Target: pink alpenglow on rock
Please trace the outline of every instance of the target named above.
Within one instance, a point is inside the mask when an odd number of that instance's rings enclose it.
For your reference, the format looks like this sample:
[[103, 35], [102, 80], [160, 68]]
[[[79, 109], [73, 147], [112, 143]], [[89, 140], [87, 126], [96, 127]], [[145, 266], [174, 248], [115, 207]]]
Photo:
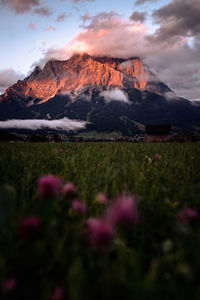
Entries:
[[77, 199], [74, 199], [72, 202], [72, 211], [80, 215], [84, 215], [87, 211], [87, 208], [85, 204], [81, 201]]
[[41, 230], [42, 225], [41, 221], [38, 217], [34, 216], [29, 216], [20, 221], [19, 228], [19, 233], [21, 237], [21, 238], [26, 239], [36, 239], [39, 237]]
[[6, 292], [11, 292], [16, 289], [17, 285], [17, 282], [15, 278], [8, 278], [8, 279], [2, 282], [2, 287], [5, 293]]
[[137, 224], [139, 219], [139, 217], [136, 200], [135, 197], [123, 195], [125, 196], [118, 197], [114, 203], [108, 208], [107, 215], [107, 219], [113, 226], [118, 225], [133, 224]]
[[96, 202], [102, 204], [107, 204], [108, 203], [108, 199], [106, 195], [104, 193], [100, 193], [96, 195]]
[[52, 294], [51, 299], [52, 300], [64, 300], [65, 298], [64, 299], [65, 295], [65, 292], [63, 288], [61, 287], [56, 287]]
[[51, 175], [46, 175], [41, 177], [40, 178], [38, 184], [38, 193], [41, 199], [42, 198], [54, 198], [58, 196], [59, 195], [62, 181], [62, 179], [58, 177]]
[[108, 223], [105, 219], [99, 218], [91, 218], [86, 221], [87, 233], [89, 235], [87, 235], [89, 243], [92, 247], [96, 247], [103, 248], [108, 246], [113, 240], [115, 233], [115, 232], [111, 224]]
[[161, 159], [161, 155], [157, 153], [155, 155], [155, 160], [160, 160]]
[[67, 183], [63, 186], [62, 193], [63, 198], [67, 198], [72, 199], [77, 197], [77, 192], [76, 188], [74, 184], [70, 182]]
[[180, 221], [180, 222], [185, 223], [189, 222], [198, 218], [198, 213], [195, 209], [187, 207], [184, 208], [179, 212], [178, 217]]

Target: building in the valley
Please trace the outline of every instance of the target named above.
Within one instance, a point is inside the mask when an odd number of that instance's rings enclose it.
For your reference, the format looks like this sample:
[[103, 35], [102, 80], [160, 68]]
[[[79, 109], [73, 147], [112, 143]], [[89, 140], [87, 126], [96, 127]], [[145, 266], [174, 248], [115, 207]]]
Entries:
[[170, 137], [171, 125], [167, 124], [166, 125], [160, 124], [162, 125], [146, 125], [145, 127], [146, 141], [149, 142], [165, 142], [170, 140]]

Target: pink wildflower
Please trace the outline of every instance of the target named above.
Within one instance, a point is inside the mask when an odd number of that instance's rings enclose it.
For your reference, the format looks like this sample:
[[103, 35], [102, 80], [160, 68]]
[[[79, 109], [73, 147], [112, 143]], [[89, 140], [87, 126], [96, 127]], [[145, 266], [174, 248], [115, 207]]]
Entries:
[[107, 204], [108, 203], [108, 199], [106, 195], [104, 193], [100, 193], [98, 194], [97, 194], [96, 198], [96, 202], [100, 203], [101, 204]]
[[6, 292], [10, 292], [16, 289], [17, 283], [16, 279], [14, 278], [8, 278], [8, 279], [2, 282], [2, 287], [5, 293]]
[[74, 184], [70, 182], [66, 183], [63, 187], [62, 194], [63, 198], [67, 198], [71, 199], [76, 198], [77, 194], [77, 192], [76, 188]]
[[155, 155], [155, 160], [160, 160], [161, 159], [161, 155], [157, 153]]
[[85, 204], [81, 201], [77, 199], [74, 199], [72, 202], [72, 211], [73, 211], [79, 214], [79, 215], [83, 215], [87, 212], [87, 208]]
[[65, 151], [62, 149], [60, 149], [60, 153], [63, 153]]
[[47, 175], [40, 177], [38, 184], [38, 191], [40, 198], [53, 198], [58, 196], [59, 194], [62, 181], [62, 179], [58, 177], [51, 175]]
[[98, 162], [97, 167], [100, 168], [101, 166], [100, 162], [99, 164]]
[[107, 220], [112, 223], [110, 224], [116, 225], [131, 224], [135, 224], [138, 222], [139, 218], [137, 206], [135, 198], [131, 196], [127, 196], [125, 195], [116, 199], [116, 201], [110, 207], [107, 212]]
[[65, 293], [63, 288], [61, 287], [56, 287], [52, 294], [51, 299], [52, 300], [63, 300], [65, 296]]
[[198, 218], [198, 213], [195, 209], [187, 207], [184, 208], [179, 212], [178, 217], [180, 221], [180, 222], [185, 223], [189, 222], [190, 221], [194, 220]]
[[20, 236], [24, 239], [34, 239], [38, 237], [40, 233], [42, 224], [40, 219], [37, 217], [33, 216], [29, 216], [20, 221], [19, 228], [19, 232]]
[[113, 227], [104, 219], [98, 218], [94, 218], [86, 221], [86, 224], [88, 231], [87, 230], [88, 236], [88, 240], [90, 245], [94, 247], [105, 247], [109, 245], [112, 241], [115, 233]]

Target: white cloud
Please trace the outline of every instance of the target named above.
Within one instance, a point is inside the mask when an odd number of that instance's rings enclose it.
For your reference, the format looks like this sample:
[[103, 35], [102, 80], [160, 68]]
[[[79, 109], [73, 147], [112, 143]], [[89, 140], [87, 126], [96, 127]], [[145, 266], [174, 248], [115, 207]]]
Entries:
[[128, 104], [131, 104], [129, 100], [128, 95], [123, 91], [118, 88], [114, 88], [116, 89], [105, 91], [104, 91], [100, 94], [104, 97], [105, 101], [105, 102], [110, 103], [108, 102], [115, 101], [120, 102]]
[[16, 81], [20, 79], [21, 81], [25, 76], [22, 74], [17, 72], [11, 68], [7, 68], [9, 69], [0, 70], [0, 95], [3, 94], [8, 87], [9, 86], [15, 83]]
[[[195, 33], [199, 27], [198, 22], [191, 17], [189, 20], [193, 22], [188, 24], [188, 18], [183, 5], [191, 2], [188, 0], [172, 0], [170, 5], [158, 10], [154, 12], [154, 19], [156, 15], [157, 22], [160, 21], [160, 25], [156, 31], [152, 33], [153, 28], [149, 27], [145, 24], [139, 24], [128, 19], [124, 19], [118, 14], [114, 12], [102, 12], [94, 16], [91, 16], [87, 14], [82, 17], [83, 23], [83, 29], [71, 42], [61, 49], [55, 48], [48, 49], [44, 58], [40, 60], [40, 65], [44, 65], [50, 59], [58, 59], [63, 60], [67, 59], [73, 54], [79, 52], [87, 52], [91, 55], [98, 56], [109, 56], [126, 58], [138, 56], [144, 60], [149, 66], [151, 70], [155, 72], [159, 79], [164, 82], [179, 95], [191, 99], [198, 99], [200, 91], [199, 87], [200, 79], [199, 73], [200, 67], [199, 59], [200, 47], [200, 34], [195, 36], [187, 36], [187, 29], [183, 25], [179, 26], [180, 33], [177, 37], [177, 27], [175, 36], [170, 32], [171, 39], [169, 43], [169, 32], [164, 30], [162, 16], [165, 11], [170, 17], [174, 10], [169, 8], [173, 5], [178, 5], [176, 9], [178, 19], [178, 11], [181, 21], [176, 24], [184, 24], [190, 26], [190, 31]], [[143, 3], [154, 0], [139, 0], [138, 2]], [[199, 0], [195, 0], [191, 4], [192, 8]], [[164, 38], [160, 39], [161, 32]], [[183, 32], [183, 26], [186, 30]]]
[[54, 120], [33, 119], [26, 119], [24, 120], [16, 119], [4, 121], [0, 121], [0, 128], [8, 128], [25, 129], [34, 130], [47, 128], [51, 129], [60, 130], [76, 130], [81, 129], [86, 127], [87, 122], [83, 121], [73, 120], [66, 118], [62, 118], [64, 119]]
[[120, 15], [112, 11], [110, 13], [102, 12], [92, 17], [87, 16], [87, 21], [90, 25], [83, 24], [83, 30], [69, 43], [62, 48], [49, 48], [46, 53], [45, 57], [40, 62], [42, 65], [52, 58], [62, 60], [68, 59], [72, 54], [85, 52], [95, 56], [101, 56], [105, 55], [109, 56], [126, 58], [136, 56], [145, 57], [147, 53], [155, 53], [155, 45], [153, 45], [145, 38], [149, 28], [143, 24], [139, 24], [128, 19], [124, 20]]

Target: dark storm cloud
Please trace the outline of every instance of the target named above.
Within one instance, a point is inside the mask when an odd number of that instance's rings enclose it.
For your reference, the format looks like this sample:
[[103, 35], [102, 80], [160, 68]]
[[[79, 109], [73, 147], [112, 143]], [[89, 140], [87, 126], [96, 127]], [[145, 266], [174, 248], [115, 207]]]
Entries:
[[153, 16], [157, 24], [161, 25], [160, 26], [155, 33], [153, 39], [159, 42], [163, 42], [167, 41], [169, 43], [173, 44], [180, 40], [183, 37], [188, 37], [195, 36], [200, 33], [200, 0], [173, 0], [168, 4], [153, 12]]
[[175, 49], [173, 48], [150, 56], [145, 59], [145, 61], [158, 76], [164, 82], [180, 96], [190, 99], [200, 99], [200, 51], [200, 46], [197, 42], [192, 48], [186, 44]]
[[40, 4], [40, 0], [0, 0], [0, 3], [5, 6], [7, 5], [9, 7], [17, 13], [24, 13], [31, 10], [33, 8], [31, 7], [39, 6]]
[[116, 23], [118, 23], [119, 18], [121, 18], [119, 14], [115, 13], [114, 11], [108, 12], [103, 11], [103, 12], [96, 14], [98, 15], [92, 16], [91, 16], [87, 14], [81, 17], [84, 22], [89, 21], [89, 23], [90, 24], [86, 25], [84, 23], [82, 27], [89, 30], [97, 31], [99, 30], [113, 28], [113, 22]]
[[48, 16], [52, 14], [51, 10], [47, 7], [41, 7], [39, 6], [43, 3], [42, 2], [41, 0], [0, 0], [0, 4], [4, 6], [7, 6], [16, 13], [20, 14], [32, 11], [32, 9], [34, 13], [43, 16]]
[[136, 11], [134, 12], [133, 12], [131, 16], [129, 18], [133, 21], [139, 22], [143, 23], [146, 19], [146, 13], [144, 12], [140, 12]]
[[157, 10], [154, 11], [152, 15], [157, 25], [159, 26], [155, 33], [147, 36], [146, 38], [150, 45], [156, 45], [157, 51], [153, 55], [151, 54], [146, 57], [146, 61], [159, 77], [159, 78], [167, 83], [177, 94], [190, 99], [200, 99], [200, 17], [200, 0], [173, 0]]

